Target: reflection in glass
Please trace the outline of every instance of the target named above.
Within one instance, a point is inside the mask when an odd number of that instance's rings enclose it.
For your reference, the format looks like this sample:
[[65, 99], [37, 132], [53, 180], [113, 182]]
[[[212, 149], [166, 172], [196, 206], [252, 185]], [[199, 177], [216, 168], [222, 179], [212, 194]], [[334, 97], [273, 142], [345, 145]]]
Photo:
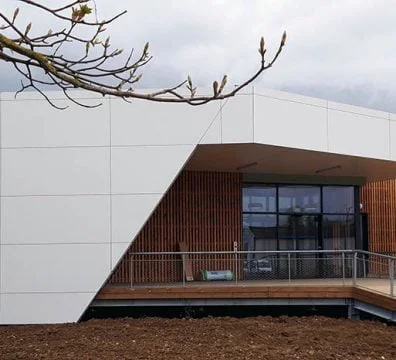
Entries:
[[[317, 249], [319, 236], [318, 231], [318, 215], [279, 215], [279, 246], [280, 250], [313, 250]], [[283, 273], [287, 273], [290, 271], [291, 278], [306, 278], [315, 277], [317, 272], [316, 255], [308, 254], [292, 254], [291, 256], [290, 269], [287, 255], [281, 255], [279, 263], [279, 271]]]
[[323, 242], [324, 250], [332, 250], [355, 249], [355, 220], [354, 215], [323, 215]]
[[279, 186], [279, 212], [296, 213], [316, 213], [320, 212], [320, 187], [316, 186]]
[[243, 212], [276, 212], [276, 187], [262, 186], [260, 187], [248, 187], [243, 189]]
[[318, 217], [314, 215], [279, 215], [279, 250], [313, 250], [317, 249], [318, 243]]
[[323, 213], [345, 213], [349, 214], [354, 213], [354, 188], [351, 186], [346, 187], [338, 186], [324, 186], [323, 189]]
[[243, 214], [243, 245], [245, 251], [264, 251], [277, 250], [276, 239], [277, 239], [276, 232], [277, 225], [276, 222], [276, 215], [252, 214]]
[[[277, 222], [276, 215], [256, 214], [243, 214], [243, 249], [246, 251], [272, 251], [277, 250]], [[248, 254], [244, 261], [244, 275], [245, 279], [252, 279], [264, 276], [271, 276], [274, 270], [273, 262], [272, 260], [273, 256], [261, 253], [254, 253], [252, 254]]]

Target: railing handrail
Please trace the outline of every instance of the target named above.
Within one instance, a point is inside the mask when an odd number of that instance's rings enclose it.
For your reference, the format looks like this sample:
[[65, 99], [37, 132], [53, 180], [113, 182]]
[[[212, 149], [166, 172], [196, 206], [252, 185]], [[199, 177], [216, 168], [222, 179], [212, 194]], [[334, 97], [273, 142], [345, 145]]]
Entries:
[[[141, 264], [147, 262], [176, 261], [180, 263], [180, 257], [182, 261], [182, 275], [181, 279], [184, 287], [186, 282], [193, 278], [191, 267], [191, 263], [202, 261], [234, 261], [234, 274], [231, 272], [231, 279], [237, 284], [241, 270], [245, 276], [245, 269], [247, 272], [247, 280], [253, 275], [275, 271], [275, 275], [278, 271], [288, 271], [288, 278], [289, 284], [296, 274], [292, 274], [292, 265], [298, 267], [293, 267], [293, 273], [302, 266], [301, 261], [308, 260], [308, 261], [317, 260], [326, 262], [319, 263], [314, 273], [314, 278], [326, 277], [324, 272], [329, 264], [327, 262], [335, 261], [335, 266], [333, 275], [337, 278], [342, 272], [342, 282], [345, 286], [345, 279], [349, 276], [353, 286], [364, 286], [364, 284], [357, 284], [362, 275], [365, 279], [368, 275], [377, 274], [380, 278], [384, 273], [389, 283], [389, 290], [385, 294], [395, 298], [395, 290], [396, 256], [389, 255], [356, 249], [338, 250], [289, 250], [267, 251], [244, 251], [240, 250], [228, 251], [197, 251], [137, 252], [131, 253], [129, 258], [130, 264], [130, 283], [132, 288], [134, 283], [134, 264]], [[260, 268], [260, 259], [255, 256], [243, 256], [245, 255], [261, 255], [262, 258], [267, 260], [269, 267], [265, 267]], [[272, 260], [281, 261], [283, 265], [279, 266], [281, 263], [273, 268]], [[286, 255], [287, 257], [278, 257], [275, 255]], [[319, 255], [331, 255], [329, 257]], [[376, 269], [377, 263], [380, 268]], [[170, 259], [165, 256], [172, 256]], [[198, 255], [204, 255], [202, 258]], [[249, 268], [253, 265], [253, 269]]]
[[357, 251], [359, 253], [367, 255], [376, 256], [384, 258], [396, 260], [396, 256], [389, 255], [381, 253], [377, 253], [363, 250], [354, 250]]
[[234, 251], [179, 251], [169, 252], [171, 251], [163, 252], [138, 252], [130, 253], [131, 256], [140, 256], [169, 255], [175, 255], [179, 256], [184, 255], [233, 255], [238, 254], [242, 255], [249, 254], [264, 254], [268, 255], [297, 254], [354, 254], [354, 253], [366, 255], [376, 256], [384, 258], [396, 260], [396, 256], [394, 256], [378, 253], [361, 250], [356, 249], [356, 250], [349, 249], [347, 250], [294, 250], [260, 251], [244, 251], [240, 250]]

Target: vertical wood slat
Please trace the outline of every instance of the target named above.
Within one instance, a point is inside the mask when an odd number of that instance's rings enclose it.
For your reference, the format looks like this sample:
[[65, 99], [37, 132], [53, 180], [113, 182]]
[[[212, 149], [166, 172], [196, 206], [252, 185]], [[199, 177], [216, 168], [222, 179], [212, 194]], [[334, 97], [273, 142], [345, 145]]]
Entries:
[[[361, 187], [361, 201], [363, 205], [363, 212], [368, 213], [368, 226], [369, 250], [371, 252], [396, 254], [396, 180], [388, 180], [367, 184]], [[369, 260], [374, 263], [372, 265], [372, 270], [379, 274], [388, 272], [387, 264], [376, 257]]]
[[[123, 284], [130, 283], [131, 278], [129, 261], [131, 253], [148, 251], [163, 252], [178, 252], [178, 242], [185, 242], [191, 251], [232, 251], [235, 240], [238, 244], [238, 248], [242, 249], [241, 213], [242, 202], [241, 198], [242, 176], [238, 173], [184, 171], [179, 176], [166, 194], [109, 279], [108, 284]], [[134, 283], [153, 282], [169, 282], [181, 280], [182, 267], [180, 257], [174, 256], [167, 256], [166, 258], [150, 257], [150, 262], [147, 256], [133, 259], [133, 279]], [[198, 277], [201, 270], [234, 269], [233, 258], [221, 256], [201, 256], [193, 262], [194, 277]]]
[[361, 191], [361, 201], [363, 205], [363, 211], [368, 214], [369, 242], [369, 251], [376, 252], [396, 252], [396, 180], [388, 180], [386, 181], [372, 183], [362, 186]]

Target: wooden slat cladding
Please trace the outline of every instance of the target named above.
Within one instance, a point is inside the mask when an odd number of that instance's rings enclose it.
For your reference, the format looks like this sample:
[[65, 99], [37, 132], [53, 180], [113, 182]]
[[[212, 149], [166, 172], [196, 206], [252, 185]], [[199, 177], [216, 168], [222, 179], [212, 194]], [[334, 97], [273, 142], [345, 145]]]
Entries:
[[386, 181], [371, 183], [361, 187], [361, 201], [363, 205], [363, 209], [362, 211], [368, 214], [369, 247], [369, 251], [383, 253], [396, 253], [396, 180], [388, 180]]
[[[241, 249], [241, 193], [242, 179], [239, 173], [230, 173], [185, 171], [180, 174], [129, 249], [109, 280], [110, 284], [136, 283], [151, 282], [170, 282], [182, 280], [182, 260], [180, 256], [139, 256], [134, 258], [131, 265], [130, 259], [132, 253], [145, 252], [178, 252], [178, 243], [182, 242], [186, 243], [190, 251], [232, 251], [234, 242], [238, 242], [238, 248]], [[234, 263], [230, 257], [220, 256], [197, 255], [190, 257], [194, 278], [199, 278], [201, 270], [232, 270], [235, 274]]]

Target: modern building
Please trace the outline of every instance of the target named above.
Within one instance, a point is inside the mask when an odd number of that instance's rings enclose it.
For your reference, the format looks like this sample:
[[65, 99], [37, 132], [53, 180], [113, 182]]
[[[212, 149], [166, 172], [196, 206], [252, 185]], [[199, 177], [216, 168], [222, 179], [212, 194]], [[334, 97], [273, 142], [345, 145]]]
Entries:
[[[345, 277], [367, 273], [367, 268], [353, 268], [350, 258], [340, 263], [330, 252], [355, 249], [390, 254], [396, 250], [396, 115], [384, 112], [276, 91], [252, 89], [229, 100], [212, 102], [202, 107], [135, 101], [131, 104], [115, 98], [95, 98], [92, 94], [76, 93], [77, 97], [89, 104], [104, 103], [99, 108], [87, 109], [68, 103], [60, 92], [51, 92], [47, 95], [59, 104], [68, 104], [69, 108], [63, 111], [54, 109], [36, 93], [25, 93], [15, 99], [13, 93], [0, 93], [1, 157], [0, 324], [76, 322], [87, 309], [107, 300], [114, 303], [123, 297], [112, 297], [112, 289], [120, 289], [126, 284], [167, 284], [201, 279], [205, 270], [212, 277], [218, 269], [224, 277], [227, 269], [235, 281], [273, 280]], [[140, 305], [153, 300], [145, 293], [137, 291]], [[216, 297], [215, 292], [207, 288], [208, 297]], [[171, 296], [161, 294], [163, 300], [171, 300]], [[178, 256], [180, 252], [190, 252], [189, 256]]]

